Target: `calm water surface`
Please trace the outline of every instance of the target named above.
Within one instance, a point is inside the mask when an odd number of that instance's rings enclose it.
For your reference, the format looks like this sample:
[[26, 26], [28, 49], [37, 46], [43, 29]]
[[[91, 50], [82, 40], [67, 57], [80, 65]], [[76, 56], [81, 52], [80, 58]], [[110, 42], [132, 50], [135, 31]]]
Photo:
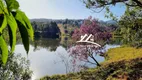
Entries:
[[[16, 47], [15, 54], [20, 54], [24, 57], [30, 61], [30, 68], [33, 72], [32, 80], [38, 79], [42, 77], [48, 75], [61, 74], [65, 74], [70, 71], [68, 69], [66, 66], [67, 63], [70, 67], [71, 65], [71, 63], [69, 63], [69, 54], [67, 52], [65, 44], [63, 45], [61, 45], [61, 41], [60, 40], [44, 39], [39, 40], [41, 39], [37, 40], [36, 39], [35, 43], [31, 44], [30, 46], [30, 50], [28, 56], [26, 53], [22, 44], [17, 44]], [[110, 49], [111, 48], [118, 47], [118, 45], [106, 45], [106, 50]], [[104, 61], [104, 58], [99, 56], [96, 56], [96, 59], [100, 62]]]

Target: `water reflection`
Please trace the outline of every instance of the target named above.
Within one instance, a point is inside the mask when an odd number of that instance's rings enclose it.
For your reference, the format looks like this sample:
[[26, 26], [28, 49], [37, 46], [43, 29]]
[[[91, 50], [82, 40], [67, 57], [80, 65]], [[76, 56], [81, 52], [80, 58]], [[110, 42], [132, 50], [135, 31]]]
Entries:
[[20, 55], [21, 53], [23, 57], [25, 57], [30, 60], [31, 65], [30, 66], [30, 67], [33, 72], [35, 77], [38, 78], [42, 77], [46, 75], [61, 74], [61, 73], [64, 74], [66, 73], [66, 69], [63, 63], [59, 62], [61, 61], [61, 59], [58, 55], [57, 53], [60, 52], [61, 52], [61, 53], [66, 55], [67, 54], [65, 49], [63, 47], [59, 46], [57, 47], [56, 51], [50, 51], [44, 48], [40, 48], [40, 50], [34, 51], [34, 48], [31, 44], [30, 49], [30, 51], [28, 55], [29, 56], [27, 56], [25, 51], [23, 47], [23, 45], [18, 45], [17, 44], [15, 53], [18, 54], [20, 53]]
[[55, 51], [60, 44], [60, 39], [52, 39], [43, 38], [39, 39], [35, 39], [34, 43], [32, 44], [34, 47], [34, 51], [41, 49], [39, 48], [44, 48], [50, 51]]
[[[33, 72], [34, 73], [32, 77], [34, 78], [32, 79], [37, 79], [47, 75], [61, 74], [65, 74], [69, 72], [71, 72], [72, 68], [72, 63], [71, 65], [70, 61], [71, 58], [70, 58], [68, 53], [67, 52], [66, 47], [64, 47], [61, 45], [61, 41], [60, 40], [46, 39], [39, 39], [37, 40], [36, 38], [35, 43], [30, 44], [30, 50], [28, 55], [27, 55], [25, 50], [24, 49], [23, 45], [19, 44], [16, 45], [16, 48], [15, 53], [17, 54], [21, 53], [23, 57], [25, 57], [30, 60], [31, 66], [30, 64], [30, 68]], [[96, 56], [96, 59], [100, 62], [104, 61], [104, 58], [99, 56]], [[106, 49], [107, 49], [114, 47], [118, 47], [114, 45], [106, 45]]]

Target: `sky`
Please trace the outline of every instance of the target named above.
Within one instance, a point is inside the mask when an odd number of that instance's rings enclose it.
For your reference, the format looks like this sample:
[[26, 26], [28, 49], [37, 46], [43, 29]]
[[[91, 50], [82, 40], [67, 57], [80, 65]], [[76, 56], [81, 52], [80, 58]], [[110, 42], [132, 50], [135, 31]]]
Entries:
[[[20, 9], [25, 12], [27, 16], [31, 19], [39, 18], [56, 19], [68, 19], [66, 18], [71, 19], [86, 19], [90, 16], [93, 16], [91, 17], [96, 18], [100, 20], [104, 20], [105, 21], [110, 19], [105, 18], [104, 15], [105, 14], [105, 10], [104, 10], [100, 13], [96, 13], [89, 9], [87, 9], [81, 0], [18, 0], [18, 1], [20, 5]], [[113, 7], [112, 6], [111, 11], [115, 13], [115, 15], [120, 16], [124, 13], [125, 9], [125, 7], [123, 5], [119, 4], [115, 7]]]

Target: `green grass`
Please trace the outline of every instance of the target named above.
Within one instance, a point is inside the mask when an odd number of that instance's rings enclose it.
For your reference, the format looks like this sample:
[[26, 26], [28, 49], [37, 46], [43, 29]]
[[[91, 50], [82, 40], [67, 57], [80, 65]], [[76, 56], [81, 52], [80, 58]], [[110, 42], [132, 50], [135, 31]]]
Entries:
[[128, 60], [137, 58], [142, 57], [142, 48], [137, 49], [132, 47], [117, 47], [119, 48], [115, 48], [109, 49], [107, 53], [105, 54], [107, 55], [106, 58], [106, 62], [112, 62], [124, 60]]
[[87, 70], [76, 73], [72, 73], [65, 75], [61, 75], [47, 76], [41, 79], [42, 80], [141, 80], [142, 78], [142, 48], [136, 49], [137, 48], [122, 46], [124, 47], [121, 47], [109, 49], [107, 53], [106, 54], [106, 59], [102, 64], [101, 62], [101, 67], [91, 68]]

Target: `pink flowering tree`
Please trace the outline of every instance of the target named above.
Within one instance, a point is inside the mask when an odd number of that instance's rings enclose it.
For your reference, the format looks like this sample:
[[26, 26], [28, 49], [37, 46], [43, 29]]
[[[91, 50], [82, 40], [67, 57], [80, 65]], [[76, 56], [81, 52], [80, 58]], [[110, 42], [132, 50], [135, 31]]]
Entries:
[[80, 36], [82, 35], [89, 34], [87, 35], [91, 34], [94, 35], [94, 41], [98, 43], [103, 45], [103, 43], [104, 45], [106, 41], [107, 43], [108, 39], [109, 41], [112, 36], [110, 32], [109, 33], [110, 29], [109, 31], [110, 28], [109, 27], [101, 26], [99, 22], [100, 21], [95, 20], [97, 19], [92, 19], [90, 18], [86, 20], [84, 20], [84, 21], [80, 28], [79, 29], [75, 29], [73, 34], [72, 37], [73, 39], [77, 41], [80, 40]]
[[[72, 63], [75, 64], [76, 64], [77, 61], [82, 61], [87, 62], [93, 64], [97, 64], [95, 65], [100, 66], [99, 62], [95, 59], [95, 55], [98, 54], [103, 55], [104, 51], [105, 53], [104, 48], [104, 46], [110, 39], [112, 35], [111, 34], [109, 31], [110, 31], [108, 27], [101, 26], [99, 22], [100, 21], [98, 21], [95, 19], [90, 18], [86, 20], [84, 20], [84, 21], [80, 28], [79, 29], [75, 29], [73, 34], [72, 37], [75, 41], [79, 41], [81, 36], [86, 34], [90, 35], [91, 34], [95, 37], [93, 37], [94, 42], [95, 42], [101, 45], [101, 47], [97, 47], [92, 44], [89, 44], [89, 45], [93, 45], [92, 46], [90, 46], [89, 47], [87, 43], [82, 45], [80, 42], [80, 44], [76, 44], [76, 45], [69, 48], [68, 51], [73, 58]], [[89, 58], [93, 59], [90, 61]], [[93, 60], [93, 63], [92, 61]]]

